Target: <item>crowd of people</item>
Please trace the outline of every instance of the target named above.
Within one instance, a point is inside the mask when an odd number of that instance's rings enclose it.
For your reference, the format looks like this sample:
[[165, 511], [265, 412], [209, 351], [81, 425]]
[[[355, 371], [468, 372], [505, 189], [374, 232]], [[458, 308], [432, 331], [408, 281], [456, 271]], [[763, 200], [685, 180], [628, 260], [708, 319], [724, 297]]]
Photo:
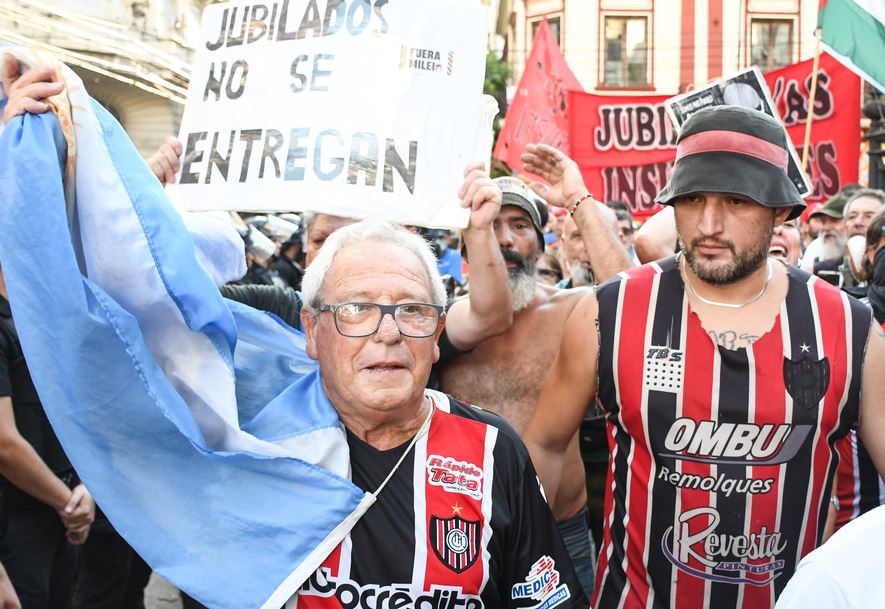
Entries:
[[[306, 607], [708, 607], [723, 608], [804, 607], [810, 598], [827, 599], [827, 607], [877, 606], [885, 597], [863, 588], [878, 561], [868, 555], [884, 534], [856, 528], [884, 512], [862, 516], [885, 502], [885, 414], [885, 192], [850, 184], [828, 202], [807, 207], [786, 174], [787, 138], [779, 122], [755, 110], [725, 106], [700, 111], [682, 126], [672, 174], [657, 198], [663, 210], [638, 226], [627, 202], [600, 202], [587, 190], [576, 162], [550, 145], [529, 145], [522, 159], [528, 176], [490, 178], [481, 162], [467, 165], [459, 198], [470, 211], [469, 226], [458, 233], [315, 213], [237, 217], [247, 269], [242, 279], [218, 287], [224, 296], [270, 313], [305, 334], [307, 354], [318, 362], [322, 387], [346, 430], [352, 481], [379, 498], [287, 606]], [[117, 534], [67, 460], [31, 382], [0, 270], [0, 499], [0, 597], [5, 608], [140, 608], [151, 567]], [[44, 100], [63, 91], [47, 67], [25, 71], [8, 55], [4, 58], [5, 127], [49, 109]], [[146, 163], [163, 185], [176, 180], [182, 147], [171, 137]]]

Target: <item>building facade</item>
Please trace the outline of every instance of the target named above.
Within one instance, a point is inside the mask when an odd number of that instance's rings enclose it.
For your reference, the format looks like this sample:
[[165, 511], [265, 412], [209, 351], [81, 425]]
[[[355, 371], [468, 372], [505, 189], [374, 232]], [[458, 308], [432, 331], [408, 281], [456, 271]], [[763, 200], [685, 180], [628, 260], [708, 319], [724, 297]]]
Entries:
[[142, 155], [147, 156], [157, 149], [167, 135], [177, 134], [190, 73], [190, 64], [199, 29], [199, 18], [206, 1], [194, 0], [43, 0], [11, 0], [0, 3], [0, 45], [19, 45], [49, 52], [66, 62], [82, 79], [92, 97], [104, 105], [121, 123]]
[[546, 18], [559, 42], [567, 62], [586, 91], [598, 93], [676, 94], [755, 64], [764, 72], [813, 57], [815, 49], [813, 33], [816, 26], [818, 0], [512, 0], [502, 10], [510, 9], [506, 30], [506, 57], [513, 70], [515, 85], [522, 73], [538, 24]]

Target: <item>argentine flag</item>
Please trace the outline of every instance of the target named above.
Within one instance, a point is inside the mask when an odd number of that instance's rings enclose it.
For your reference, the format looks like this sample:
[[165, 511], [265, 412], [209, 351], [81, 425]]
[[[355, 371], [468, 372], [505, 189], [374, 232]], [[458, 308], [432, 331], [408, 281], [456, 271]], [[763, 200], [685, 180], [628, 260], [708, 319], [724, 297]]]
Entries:
[[15, 320], [33, 380], [51, 422], [78, 473], [115, 527], [154, 569], [207, 606], [220, 609], [279, 608], [343, 538], [374, 499], [348, 481], [349, 456], [343, 427], [324, 393], [315, 364], [304, 353], [303, 336], [267, 315], [222, 298], [215, 284], [243, 271], [234, 236], [200, 218], [185, 222], [170, 205], [161, 186], [113, 117], [88, 96], [79, 78], [63, 64], [23, 49], [4, 49], [17, 55], [25, 68], [50, 63], [66, 90], [50, 100], [54, 112], [16, 117], [3, 127], [0, 137], [0, 259]]

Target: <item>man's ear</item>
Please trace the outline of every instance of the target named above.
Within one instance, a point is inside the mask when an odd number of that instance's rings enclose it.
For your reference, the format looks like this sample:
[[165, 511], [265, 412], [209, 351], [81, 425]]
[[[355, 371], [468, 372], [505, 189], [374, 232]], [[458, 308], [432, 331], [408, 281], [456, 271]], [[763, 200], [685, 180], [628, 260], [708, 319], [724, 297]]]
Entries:
[[779, 207], [774, 209], [774, 227], [780, 226], [786, 221], [793, 209], [792, 207]]
[[302, 307], [300, 314], [301, 324], [306, 337], [306, 352], [309, 357], [315, 360], [318, 360], [318, 353], [316, 336], [317, 332], [317, 325], [319, 318], [318, 313], [309, 307]]
[[438, 343], [440, 337], [442, 333], [445, 326], [446, 318], [445, 312], [441, 314], [439, 326], [433, 336], [434, 344], [434, 349], [432, 362], [436, 363], [440, 357], [440, 351]]

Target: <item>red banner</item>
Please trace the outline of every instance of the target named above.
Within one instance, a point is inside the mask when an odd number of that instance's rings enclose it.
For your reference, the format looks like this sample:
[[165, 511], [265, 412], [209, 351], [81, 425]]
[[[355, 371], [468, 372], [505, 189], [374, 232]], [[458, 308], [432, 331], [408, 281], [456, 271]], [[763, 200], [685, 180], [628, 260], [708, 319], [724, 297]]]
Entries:
[[[588, 189], [603, 201], [618, 199], [627, 203], [639, 218], [658, 210], [653, 198], [665, 184], [675, 155], [675, 133], [665, 112], [663, 102], [668, 96], [605, 96], [569, 91], [571, 155], [580, 166]], [[857, 181], [860, 149], [860, 79], [828, 55], [822, 54], [820, 60], [818, 86], [813, 105], [814, 113], [811, 137], [809, 169], [814, 191], [806, 200], [810, 202], [823, 201], [835, 194], [845, 184]], [[812, 59], [765, 74], [765, 78], [789, 135], [801, 158], [812, 73]]]
[[567, 116], [568, 92], [584, 90], [567, 65], [546, 20], [538, 27], [533, 47], [518, 86], [515, 98], [507, 112], [505, 122], [497, 141], [493, 156], [506, 163], [515, 172], [524, 173], [522, 164], [519, 158], [528, 143], [544, 143], [555, 147], [568, 154], [570, 149], [568, 138], [569, 128]]

